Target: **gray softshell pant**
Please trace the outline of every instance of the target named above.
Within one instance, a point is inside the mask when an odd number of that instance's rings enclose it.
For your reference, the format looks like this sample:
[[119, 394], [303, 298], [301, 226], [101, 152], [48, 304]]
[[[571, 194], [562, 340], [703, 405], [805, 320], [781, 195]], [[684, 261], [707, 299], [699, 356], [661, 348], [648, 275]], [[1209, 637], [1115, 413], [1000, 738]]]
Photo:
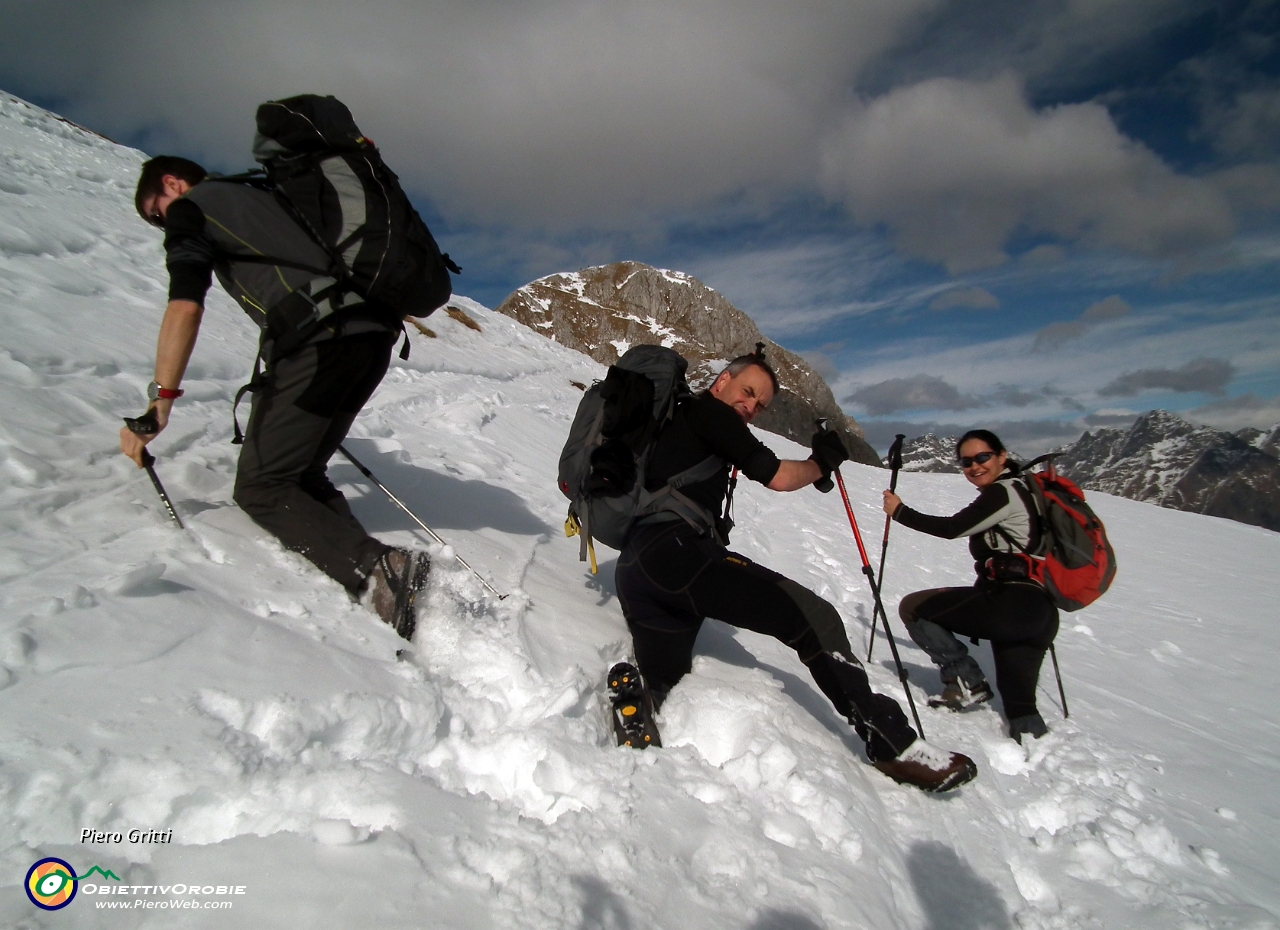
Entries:
[[255, 394], [236, 474], [234, 500], [254, 521], [356, 595], [381, 554], [391, 548], [368, 535], [326, 473], [327, 464], [387, 370], [396, 334], [380, 331], [314, 343], [270, 364]]

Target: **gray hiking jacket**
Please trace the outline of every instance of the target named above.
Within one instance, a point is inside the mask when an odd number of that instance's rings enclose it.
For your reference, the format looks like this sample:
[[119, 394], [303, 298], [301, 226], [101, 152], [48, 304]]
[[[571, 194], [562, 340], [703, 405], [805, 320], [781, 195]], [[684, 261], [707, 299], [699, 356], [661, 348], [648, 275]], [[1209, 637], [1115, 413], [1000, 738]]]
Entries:
[[[334, 337], [372, 331], [393, 331], [382, 308], [369, 307], [357, 294], [333, 292], [334, 278], [322, 273], [330, 264], [329, 256], [285, 210], [270, 192], [242, 183], [210, 179], [200, 183], [169, 207], [166, 218], [166, 263], [170, 273], [170, 299], [188, 299], [202, 304], [213, 274], [269, 339], [288, 339], [294, 347]], [[289, 263], [280, 266], [251, 260], [237, 261], [239, 255], [247, 259], [266, 256]]]

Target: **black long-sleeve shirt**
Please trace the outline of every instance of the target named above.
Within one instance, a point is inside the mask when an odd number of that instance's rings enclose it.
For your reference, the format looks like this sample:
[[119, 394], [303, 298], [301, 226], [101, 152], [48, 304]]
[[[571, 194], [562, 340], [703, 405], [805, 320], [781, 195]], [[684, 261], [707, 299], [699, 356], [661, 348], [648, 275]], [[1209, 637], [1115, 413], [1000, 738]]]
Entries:
[[754, 435], [732, 407], [715, 398], [706, 391], [679, 405], [672, 419], [657, 441], [646, 472], [646, 489], [659, 490], [672, 477], [714, 455], [724, 460], [726, 465], [711, 478], [683, 487], [681, 492], [714, 515], [721, 512], [728, 487], [730, 467], [736, 465], [747, 478], [766, 485], [773, 480], [780, 466], [779, 458]]
[[213, 243], [204, 235], [205, 215], [195, 203], [181, 197], [169, 206], [165, 219], [165, 236], [166, 264], [170, 277], [169, 299], [191, 301], [202, 305], [212, 281], [215, 258]]
[[951, 539], [967, 536], [976, 571], [982, 576], [987, 560], [998, 552], [1007, 553], [1033, 549], [1038, 540], [1038, 525], [1012, 477], [1006, 477], [982, 489], [974, 501], [956, 514], [947, 517], [928, 515], [914, 510], [903, 503], [894, 511], [893, 520], [912, 529], [940, 538]]

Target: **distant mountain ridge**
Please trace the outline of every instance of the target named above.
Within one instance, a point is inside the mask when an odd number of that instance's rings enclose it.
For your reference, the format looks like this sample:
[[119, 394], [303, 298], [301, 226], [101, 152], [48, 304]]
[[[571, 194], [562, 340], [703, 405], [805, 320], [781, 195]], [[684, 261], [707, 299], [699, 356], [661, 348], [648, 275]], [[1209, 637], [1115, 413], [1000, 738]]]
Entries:
[[959, 469], [956, 463], [954, 448], [957, 437], [941, 437], [929, 432], [923, 436], [904, 441], [902, 449], [902, 470], [908, 472], [943, 473], [958, 473]]
[[1280, 460], [1275, 453], [1280, 437], [1280, 425], [1267, 432], [1251, 429], [1233, 433], [1204, 426], [1195, 426], [1166, 411], [1156, 410], [1141, 416], [1128, 430], [1106, 429], [1086, 433], [1057, 459], [1057, 468], [1083, 487], [1184, 511], [1218, 516], [1280, 532]]
[[[1280, 532], [1280, 424], [1267, 431], [1248, 427], [1235, 433], [1192, 424], [1167, 411], [1155, 410], [1141, 416], [1128, 429], [1106, 429], [1084, 433], [1079, 440], [1063, 449], [1055, 462], [1057, 470], [1087, 490], [1094, 490], [1179, 510], [1217, 516]], [[903, 443], [903, 470], [915, 472], [958, 472], [953, 450], [956, 438], [929, 434]]]
[[765, 342], [765, 355], [775, 370], [782, 388], [768, 408], [753, 424], [808, 446], [818, 417], [829, 418], [844, 440], [853, 461], [880, 466], [880, 458], [866, 441], [861, 427], [841, 410], [827, 384], [803, 359], [763, 336], [753, 322], [720, 294], [689, 275], [633, 262], [622, 262], [543, 277], [516, 290], [495, 309], [562, 344], [583, 352], [602, 364], [611, 364], [633, 345], [658, 344], [674, 348], [690, 361], [689, 380], [695, 390], [705, 388], [731, 358], [753, 351], [757, 342]]

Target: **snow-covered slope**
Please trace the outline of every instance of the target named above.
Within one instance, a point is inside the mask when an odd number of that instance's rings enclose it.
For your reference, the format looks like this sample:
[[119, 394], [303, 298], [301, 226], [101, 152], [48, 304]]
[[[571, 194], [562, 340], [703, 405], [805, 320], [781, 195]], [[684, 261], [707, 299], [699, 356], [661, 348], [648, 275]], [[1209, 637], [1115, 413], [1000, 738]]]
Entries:
[[[1024, 751], [1007, 739], [992, 708], [961, 716], [924, 710], [930, 739], [974, 755], [982, 774], [953, 797], [935, 798], [895, 785], [866, 765], [856, 742], [781, 644], [708, 622], [692, 675], [673, 692], [662, 720], [666, 748], [641, 753], [612, 747], [601, 695], [605, 669], [627, 649], [608, 556], [593, 579], [562, 532], [554, 463], [580, 392], [601, 366], [463, 298], [481, 333], [438, 314], [435, 341], [414, 335], [413, 359], [396, 365], [354, 428], [350, 448], [504, 593], [499, 601], [441, 552], [411, 651], [302, 559], [281, 550], [231, 504], [230, 401], [254, 354], [248, 322], [221, 293], [214, 296], [174, 423], [155, 445], [159, 470], [190, 529], [171, 525], [145, 477], [115, 452], [119, 416], [141, 411], [164, 287], [160, 238], [133, 215], [130, 189], [141, 157], [0, 95], [0, 695], [0, 926], [25, 927], [977, 928], [1274, 927], [1280, 911], [1276, 670], [1280, 534], [1093, 494], [1119, 551], [1120, 577], [1106, 599], [1065, 621], [1058, 642], [1072, 718], [1062, 721], [1047, 673], [1041, 703], [1053, 733]], [[735, 547], [807, 583], [840, 606], [855, 641], [864, 639], [871, 605], [838, 497], [741, 487]], [[968, 581], [965, 547], [896, 530], [885, 586], [890, 604], [913, 588]], [[32, 862], [60, 856], [83, 875], [96, 865], [123, 880], [87, 879], [67, 909], [49, 914], [29, 904], [20, 886]], [[344, 463], [333, 466], [363, 521], [390, 542], [415, 542], [411, 525]], [[951, 511], [972, 497], [959, 476], [902, 475], [902, 496], [928, 511]], [[881, 469], [849, 465], [846, 476], [865, 535], [879, 539]], [[173, 830], [170, 844], [80, 843], [81, 831]], [[939, 679], [897, 628], [920, 703]], [[880, 691], [899, 693], [881, 645], [870, 672]], [[147, 908], [146, 903], [223, 901], [228, 910]], [[93, 884], [130, 894], [89, 895]], [[767, 436], [784, 454], [800, 448]]]

